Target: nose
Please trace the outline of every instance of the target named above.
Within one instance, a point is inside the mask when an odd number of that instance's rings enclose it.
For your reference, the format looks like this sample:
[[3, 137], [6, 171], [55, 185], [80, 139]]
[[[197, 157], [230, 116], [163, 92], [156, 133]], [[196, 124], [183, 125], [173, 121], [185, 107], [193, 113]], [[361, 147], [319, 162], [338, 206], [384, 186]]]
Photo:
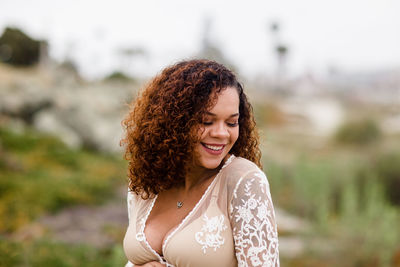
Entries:
[[219, 138], [228, 138], [229, 136], [229, 132], [227, 128], [228, 127], [223, 124], [225, 123], [216, 123], [212, 128], [210, 132], [210, 136], [212, 137]]

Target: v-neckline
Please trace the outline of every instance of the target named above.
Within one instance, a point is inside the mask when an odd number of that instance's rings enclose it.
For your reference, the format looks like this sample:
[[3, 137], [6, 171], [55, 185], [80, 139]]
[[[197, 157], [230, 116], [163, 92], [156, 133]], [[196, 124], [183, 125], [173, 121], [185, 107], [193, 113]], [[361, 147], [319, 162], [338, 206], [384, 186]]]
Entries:
[[145, 229], [148, 218], [153, 208], [158, 195], [155, 196], [152, 201], [148, 208], [147, 212], [142, 222], [143, 224], [141, 228], [144, 241], [146, 245], [150, 250], [158, 258], [162, 261], [164, 261], [163, 259], [166, 245], [171, 238], [181, 227], [191, 216], [198, 208], [205, 198], [209, 193], [214, 186], [222, 170], [232, 161], [235, 156], [232, 154], [226, 161], [216, 175], [213, 180], [207, 188], [200, 199], [196, 204], [192, 210], [185, 216], [179, 224], [171, 228], [164, 237], [162, 241], [162, 245], [161, 249], [162, 255], [159, 254], [156, 250], [152, 248], [148, 241], [145, 233]]

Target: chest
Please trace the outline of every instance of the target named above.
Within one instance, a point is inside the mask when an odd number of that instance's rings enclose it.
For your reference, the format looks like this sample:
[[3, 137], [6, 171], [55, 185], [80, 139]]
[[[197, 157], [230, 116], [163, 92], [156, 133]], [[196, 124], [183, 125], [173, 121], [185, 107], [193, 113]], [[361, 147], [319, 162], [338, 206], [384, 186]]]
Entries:
[[[181, 215], [170, 210], [165, 212], [166, 215], [161, 212], [154, 213], [151, 220], [150, 216], [142, 218], [132, 218], [136, 223], [129, 228], [125, 237], [124, 246], [128, 259], [137, 264], [141, 264], [155, 260], [160, 256], [167, 262], [177, 267], [188, 266], [207, 266], [211, 267], [228, 266], [237, 266], [237, 262], [235, 258], [232, 231], [230, 224], [230, 220], [226, 212], [227, 207], [218, 205], [215, 197], [214, 199], [204, 199], [199, 203], [203, 205], [196, 205], [192, 211], [180, 222]], [[153, 254], [150, 250], [154, 250]]]
[[162, 247], [167, 237], [187, 216], [191, 212], [202, 197], [202, 193], [200, 189], [199, 192], [194, 192], [188, 197], [181, 201], [182, 205], [179, 208], [177, 203], [179, 200], [173, 194], [169, 195], [159, 196], [152, 209], [147, 219], [144, 232], [151, 247], [162, 256]]
[[166, 238], [181, 221], [184, 220], [187, 208], [180, 208], [183, 210], [177, 210], [175, 202], [175, 208], [164, 208], [160, 207], [153, 209], [147, 220], [144, 232], [151, 247], [158, 253], [162, 256], [162, 246]]

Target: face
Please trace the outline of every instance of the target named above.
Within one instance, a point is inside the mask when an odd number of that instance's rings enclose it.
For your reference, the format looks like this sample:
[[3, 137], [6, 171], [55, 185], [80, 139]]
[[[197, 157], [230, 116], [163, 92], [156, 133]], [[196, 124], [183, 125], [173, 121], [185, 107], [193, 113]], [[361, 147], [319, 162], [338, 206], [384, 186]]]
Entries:
[[238, 122], [239, 116], [239, 96], [236, 88], [229, 87], [219, 93], [216, 104], [207, 112], [203, 120], [201, 128], [199, 132], [200, 140], [195, 149], [196, 157], [195, 162], [201, 167], [209, 169], [213, 169], [217, 168], [233, 146], [238, 138], [239, 134], [239, 126]]

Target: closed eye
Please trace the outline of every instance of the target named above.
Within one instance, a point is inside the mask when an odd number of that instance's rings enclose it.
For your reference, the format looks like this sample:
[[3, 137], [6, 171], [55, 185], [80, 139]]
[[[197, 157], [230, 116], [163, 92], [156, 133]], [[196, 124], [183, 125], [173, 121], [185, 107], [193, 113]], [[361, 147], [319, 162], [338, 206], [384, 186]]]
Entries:
[[226, 124], [230, 127], [235, 127], [239, 125], [239, 123], [237, 122], [233, 122], [235, 123], [228, 123]]

